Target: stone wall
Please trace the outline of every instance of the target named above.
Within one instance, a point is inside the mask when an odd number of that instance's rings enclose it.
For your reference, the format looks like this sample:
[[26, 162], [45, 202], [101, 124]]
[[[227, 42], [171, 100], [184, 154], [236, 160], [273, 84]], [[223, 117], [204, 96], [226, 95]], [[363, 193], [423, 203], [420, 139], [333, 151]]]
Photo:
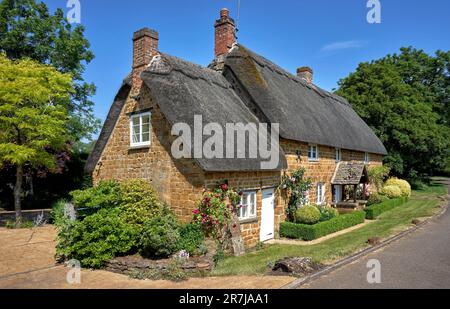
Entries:
[[[332, 203], [332, 197], [331, 180], [337, 167], [336, 156], [336, 148], [333, 147], [318, 145], [319, 157], [319, 161], [308, 161], [308, 152], [309, 144], [290, 140], [282, 139], [280, 143], [286, 155], [288, 166], [287, 172], [291, 172], [302, 167], [306, 169], [305, 177], [311, 177], [313, 181], [313, 187], [310, 193], [310, 200], [313, 204], [317, 200], [316, 189], [318, 183], [325, 183], [325, 194], [327, 203]], [[349, 150], [342, 149], [341, 151], [342, 161], [364, 161], [365, 153]], [[369, 167], [382, 165], [382, 156], [375, 154], [369, 154]], [[297, 154], [299, 150], [300, 156], [299, 158]]]

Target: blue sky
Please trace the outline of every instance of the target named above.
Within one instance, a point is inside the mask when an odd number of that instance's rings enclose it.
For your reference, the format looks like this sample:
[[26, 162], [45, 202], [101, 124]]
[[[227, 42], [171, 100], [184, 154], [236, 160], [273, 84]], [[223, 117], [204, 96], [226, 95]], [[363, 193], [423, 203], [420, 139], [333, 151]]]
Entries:
[[[322, 0], [241, 0], [239, 27], [239, 42], [264, 56], [291, 72], [302, 66], [313, 67], [315, 83], [326, 90], [331, 90], [337, 86], [337, 81], [352, 72], [360, 62], [373, 60], [398, 51], [400, 47], [411, 45], [433, 54], [437, 49], [450, 50], [450, 17], [450, 0], [411, 1], [407, 0], [380, 0], [382, 7], [382, 24], [369, 24], [365, 18], [369, 10], [366, 6], [368, 0], [344, 0], [340, 1]], [[219, 16], [220, 7], [228, 7], [233, 18], [237, 15], [237, 0], [197, 0], [193, 1], [179, 0], [81, 0], [81, 22], [86, 26], [86, 33], [96, 57], [87, 67], [84, 79], [97, 85], [97, 93], [94, 99], [96, 116], [104, 120], [121, 81], [131, 71], [132, 49], [132, 33], [143, 27], [149, 27], [158, 31], [160, 36], [160, 51], [206, 66], [213, 59], [214, 43], [213, 21]], [[61, 6], [67, 13], [66, 0], [44, 0], [51, 10]]]

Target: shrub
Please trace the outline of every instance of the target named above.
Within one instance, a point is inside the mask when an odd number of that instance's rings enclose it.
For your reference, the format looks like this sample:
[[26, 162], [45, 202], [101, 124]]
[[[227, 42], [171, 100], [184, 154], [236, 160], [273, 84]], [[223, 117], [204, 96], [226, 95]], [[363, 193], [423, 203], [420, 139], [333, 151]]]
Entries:
[[359, 224], [363, 223], [365, 219], [365, 211], [356, 211], [348, 214], [341, 215], [330, 220], [311, 225], [293, 223], [289, 222], [285, 222], [281, 223], [280, 228], [280, 235], [284, 237], [296, 239], [302, 239], [308, 241], [314, 240], [322, 237]]
[[377, 192], [379, 192], [381, 189], [383, 185], [384, 180], [388, 177], [390, 170], [390, 168], [384, 165], [382, 166], [373, 167], [368, 170], [369, 182], [375, 186]]
[[318, 223], [321, 217], [321, 214], [318, 208], [315, 206], [309, 205], [311, 206], [305, 206], [297, 210], [295, 214], [295, 219], [297, 223], [309, 224], [313, 224]]
[[142, 232], [139, 245], [139, 250], [142, 256], [150, 258], [165, 258], [177, 251], [180, 238], [179, 228], [175, 217], [169, 210], [165, 209], [161, 214], [154, 217], [145, 222], [142, 228]]
[[82, 221], [71, 221], [67, 223], [66, 229], [61, 229], [58, 235], [57, 256], [64, 259], [78, 259], [83, 267], [87, 267], [98, 268], [103, 266], [105, 262], [118, 255], [129, 253], [136, 247], [136, 241], [138, 237], [138, 230], [133, 226], [127, 223], [120, 217], [118, 209], [101, 209], [97, 213], [87, 217]]
[[373, 192], [369, 197], [366, 205], [369, 206], [376, 204], [378, 204], [382, 202], [382, 195], [378, 194], [379, 193]]
[[396, 186], [399, 188], [400, 188], [402, 196], [409, 197], [411, 196], [411, 187], [409, 183], [405, 180], [399, 179], [394, 177], [387, 180], [385, 184], [387, 186]]
[[113, 180], [109, 180], [107, 181], [101, 181], [97, 186], [82, 190], [71, 191], [70, 195], [72, 196], [75, 206], [80, 207], [90, 207], [111, 208], [120, 205], [121, 200], [121, 196], [120, 187], [119, 183]]
[[199, 255], [203, 252], [202, 246], [204, 243], [204, 235], [201, 227], [197, 224], [189, 223], [189, 224], [182, 226], [179, 231], [180, 235], [180, 239], [178, 245], [178, 250], [185, 250], [191, 255]]
[[320, 217], [320, 222], [327, 221], [333, 218], [338, 216], [339, 214], [338, 210], [332, 207], [326, 206], [318, 206], [321, 216]]
[[402, 192], [400, 188], [397, 186], [389, 185], [391, 186], [384, 186], [381, 191], [381, 193], [391, 199], [400, 197], [402, 196]]
[[371, 220], [374, 219], [383, 213], [407, 202], [409, 198], [405, 197], [401, 197], [399, 198], [388, 200], [386, 200], [378, 204], [375, 204], [365, 208], [364, 210], [366, 213], [366, 218]]
[[126, 181], [120, 184], [121, 199], [120, 202], [120, 210], [122, 211], [122, 215], [128, 223], [140, 225], [152, 218], [161, 211], [162, 207], [157, 195], [157, 194], [152, 187], [149, 182], [141, 179], [135, 179]]

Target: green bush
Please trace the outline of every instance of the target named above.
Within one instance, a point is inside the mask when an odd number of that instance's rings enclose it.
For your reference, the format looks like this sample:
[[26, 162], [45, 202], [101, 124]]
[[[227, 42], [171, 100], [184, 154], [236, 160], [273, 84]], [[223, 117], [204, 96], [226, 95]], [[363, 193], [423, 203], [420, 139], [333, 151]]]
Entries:
[[204, 242], [204, 234], [202, 229], [200, 225], [190, 223], [181, 227], [179, 232], [180, 234], [180, 239], [178, 245], [178, 250], [186, 250], [191, 255], [199, 255], [203, 253], [202, 249]]
[[385, 186], [397, 186], [401, 191], [401, 195], [406, 197], [410, 197], [411, 195], [411, 186], [408, 182], [408, 181], [400, 179], [394, 177], [392, 178], [391, 178], [386, 181]]
[[308, 205], [310, 206], [305, 206], [298, 209], [295, 214], [295, 220], [297, 223], [308, 224], [313, 224], [318, 223], [321, 217], [321, 214], [319, 210], [316, 206]]
[[399, 198], [383, 201], [382, 203], [376, 204], [370, 206], [365, 208], [364, 210], [366, 214], [366, 218], [371, 220], [374, 219], [383, 213], [407, 202], [409, 198], [405, 197], [401, 197]]
[[332, 207], [326, 206], [317, 206], [320, 212], [320, 222], [327, 221], [338, 216], [339, 216], [339, 214], [338, 210]]
[[121, 190], [120, 185], [117, 181], [111, 180], [106, 181], [101, 181], [97, 186], [89, 188], [84, 190], [79, 190], [73, 191], [69, 194], [72, 196], [74, 204], [79, 208], [90, 207], [110, 208], [118, 206], [121, 204]]
[[398, 198], [402, 196], [402, 192], [400, 188], [397, 186], [389, 185], [391, 186], [384, 186], [381, 191], [381, 193], [391, 199]]
[[145, 222], [142, 228], [142, 232], [139, 245], [139, 250], [142, 256], [150, 258], [165, 258], [177, 251], [180, 238], [179, 227], [175, 217], [169, 210], [164, 210], [161, 214], [156, 216]]
[[132, 252], [136, 246], [139, 232], [137, 228], [132, 225], [126, 223], [124, 219], [120, 217], [120, 211], [117, 209], [101, 209], [97, 213], [87, 217], [82, 221], [68, 221], [65, 229], [61, 229], [58, 235], [57, 256], [62, 259], [78, 259], [83, 267], [99, 268], [103, 266], [106, 261], [110, 260], [116, 256]]
[[384, 165], [380, 166], [372, 167], [368, 170], [369, 181], [375, 188], [378, 193], [381, 189], [383, 185], [384, 180], [388, 177], [390, 170], [390, 168]]
[[152, 187], [149, 182], [141, 179], [135, 179], [122, 182], [120, 185], [121, 198], [120, 203], [120, 209], [125, 220], [129, 223], [140, 225], [152, 218], [161, 211], [162, 207], [161, 203], [159, 201], [157, 194]]
[[284, 222], [280, 224], [280, 235], [284, 237], [296, 239], [302, 239], [308, 241], [314, 240], [322, 237], [359, 224], [363, 223], [365, 219], [365, 211], [356, 211], [354, 212], [336, 217], [328, 221], [321, 222], [313, 225], [301, 224], [288, 222]]

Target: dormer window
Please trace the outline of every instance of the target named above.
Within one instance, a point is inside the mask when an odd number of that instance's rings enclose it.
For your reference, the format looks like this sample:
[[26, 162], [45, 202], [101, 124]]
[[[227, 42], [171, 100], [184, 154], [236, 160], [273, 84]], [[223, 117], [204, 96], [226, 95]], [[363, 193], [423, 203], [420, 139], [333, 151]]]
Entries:
[[151, 145], [151, 112], [146, 112], [144, 113], [135, 114], [130, 117], [130, 147], [147, 147]]
[[318, 161], [319, 159], [318, 146], [316, 145], [309, 145], [308, 152], [308, 157], [309, 161]]

